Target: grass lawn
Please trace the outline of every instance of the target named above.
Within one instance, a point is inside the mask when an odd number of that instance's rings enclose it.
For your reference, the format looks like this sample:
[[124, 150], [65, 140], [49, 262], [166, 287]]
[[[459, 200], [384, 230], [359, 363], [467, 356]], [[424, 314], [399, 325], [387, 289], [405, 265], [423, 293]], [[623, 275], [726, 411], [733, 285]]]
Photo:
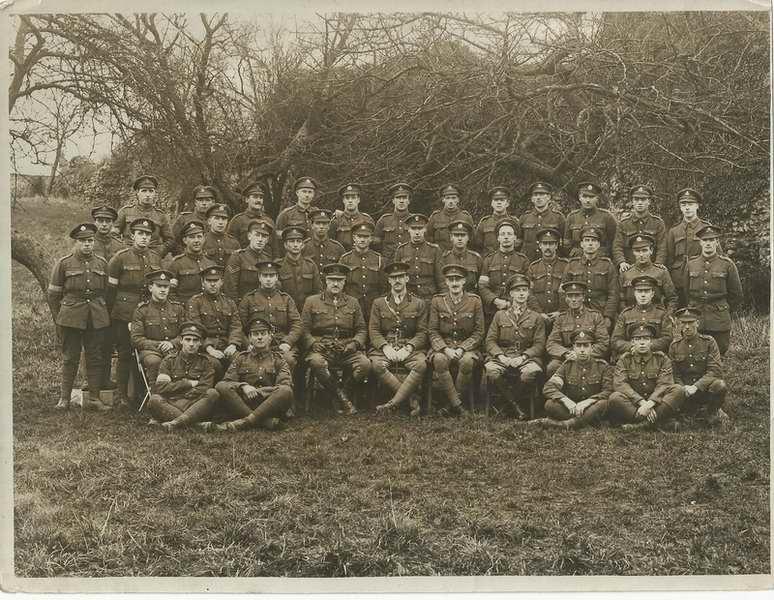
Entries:
[[[746, 317], [738, 322], [734, 345], [725, 364], [735, 426], [725, 433], [691, 422], [680, 431], [625, 434], [608, 428], [571, 433], [535, 431], [502, 419], [378, 418], [369, 415], [296, 421], [285, 432], [208, 435], [190, 431], [170, 436], [145, 425], [146, 419], [124, 412], [101, 414], [55, 413], [52, 408], [58, 397], [59, 361], [47, 306], [34, 278], [22, 266], [13, 264], [13, 385], [15, 504], [15, 570], [19, 577], [82, 576], [365, 576], [396, 575], [648, 575], [769, 573], [769, 362], [768, 317]], [[89, 214], [64, 202], [51, 202], [42, 210], [22, 201], [13, 225], [30, 233], [32, 221], [43, 224], [39, 239], [64, 252], [69, 224]]]

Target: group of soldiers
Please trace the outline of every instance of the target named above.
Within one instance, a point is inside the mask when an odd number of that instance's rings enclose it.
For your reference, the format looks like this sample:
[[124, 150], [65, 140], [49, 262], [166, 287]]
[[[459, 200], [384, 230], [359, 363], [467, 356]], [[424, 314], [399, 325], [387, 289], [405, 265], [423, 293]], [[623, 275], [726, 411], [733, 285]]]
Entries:
[[475, 226], [471, 214], [459, 206], [464, 193], [456, 183], [442, 186], [438, 193], [442, 207], [428, 216], [410, 212], [412, 186], [400, 181], [387, 190], [395, 209], [375, 220], [359, 210], [362, 186], [350, 182], [338, 189], [343, 207], [332, 214], [313, 205], [320, 186], [312, 177], [301, 177], [293, 184], [297, 203], [279, 213], [275, 222], [262, 210], [268, 191], [261, 181], [242, 189], [246, 209], [233, 217], [211, 186], [198, 186], [193, 193], [193, 211], [181, 213], [173, 223], [155, 205], [159, 181], [145, 174], [133, 182], [136, 200], [117, 211], [108, 205], [92, 208], [93, 222], [77, 224], [70, 233], [75, 248], [54, 265], [48, 293], [64, 355], [59, 409], [67, 409], [83, 350], [90, 408], [109, 410], [97, 393], [111, 386], [111, 356], [117, 351], [114, 405], [126, 405], [129, 376], [136, 358], [147, 381], [151, 419], [168, 430], [195, 424], [204, 430], [274, 429], [296, 412], [296, 398], [307, 381], [332, 397], [338, 412], [357, 413], [351, 390], [366, 382], [386, 396], [375, 411], [385, 414], [407, 403], [412, 417], [424, 410], [420, 390], [433, 389], [440, 413], [466, 414], [465, 400], [474, 396], [474, 381], [483, 379], [501, 412], [542, 425], [570, 429], [605, 420], [632, 428], [647, 427], [676, 415], [686, 403], [709, 408], [712, 421], [727, 422], [721, 356], [729, 349], [730, 309], [742, 299], [738, 270], [720, 247], [721, 230], [697, 217], [702, 195], [690, 187], [676, 193], [683, 220], [669, 230], [649, 208], [655, 192], [645, 184], [630, 188], [632, 211], [619, 222], [598, 204], [603, 192], [598, 184], [586, 181], [576, 187], [580, 208], [564, 216], [553, 200], [553, 186], [539, 181], [527, 189], [532, 207], [519, 217], [509, 213], [511, 194], [505, 186], [489, 190], [492, 211]]

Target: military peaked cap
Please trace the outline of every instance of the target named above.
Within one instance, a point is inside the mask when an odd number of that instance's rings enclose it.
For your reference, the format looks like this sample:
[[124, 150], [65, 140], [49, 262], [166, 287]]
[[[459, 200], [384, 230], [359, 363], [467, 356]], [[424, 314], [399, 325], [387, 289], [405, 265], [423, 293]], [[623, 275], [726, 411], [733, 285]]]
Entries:
[[350, 272], [350, 268], [346, 265], [339, 263], [329, 263], [331, 264], [323, 265], [322, 272], [325, 277], [334, 278], [345, 279]]
[[156, 189], [159, 187], [157, 178], [151, 175], [140, 175], [133, 181], [132, 188], [136, 191], [142, 187], [146, 187], [150, 186]]
[[156, 223], [152, 220], [144, 217], [140, 217], [133, 220], [130, 224], [130, 231], [138, 230], [147, 232], [152, 234], [157, 227]]
[[213, 265], [212, 266], [208, 266], [201, 269], [200, 272], [201, 277], [205, 278], [212, 277], [222, 277], [225, 269], [222, 265]]
[[516, 273], [509, 278], [506, 286], [509, 291], [517, 287], [530, 287], [530, 282], [529, 278], [525, 275], [520, 273]]
[[419, 227], [417, 228], [425, 227], [427, 224], [429, 219], [426, 215], [419, 213], [415, 213], [408, 216], [403, 222], [410, 227]]
[[629, 240], [629, 246], [633, 249], [647, 247], [655, 247], [655, 240], [650, 234], [644, 233], [640, 233], [632, 236]]
[[690, 322], [700, 320], [702, 314], [700, 310], [693, 306], [689, 306], [675, 311], [674, 316], [679, 320], [683, 322]]
[[206, 185], [199, 185], [194, 188], [194, 200], [210, 198], [213, 199], [217, 198], [217, 193], [214, 187]]
[[307, 232], [305, 228], [300, 226], [293, 225], [287, 227], [283, 229], [281, 237], [283, 241], [290, 239], [305, 239], [307, 235]]
[[658, 283], [656, 279], [651, 276], [647, 275], [642, 275], [632, 279], [631, 284], [633, 289], [654, 289], [658, 287]]
[[559, 242], [561, 239], [561, 233], [557, 229], [553, 228], [543, 228], [538, 231], [536, 237], [537, 241], [554, 241]]
[[696, 190], [692, 188], [684, 188], [677, 192], [677, 196], [679, 204], [686, 203], [699, 203], [703, 201], [702, 195]]
[[587, 292], [588, 288], [587, 284], [582, 281], [568, 281], [560, 285], [562, 292], [566, 293], [579, 293], [584, 294]]
[[92, 223], [82, 223], [75, 226], [69, 233], [69, 237], [74, 240], [81, 239], [85, 239], [89, 238], [94, 237], [97, 231], [96, 225]]
[[469, 222], [459, 219], [461, 220], [456, 220], [449, 223], [448, 228], [450, 234], [452, 233], [463, 232], [469, 235], [473, 233], [473, 227]]
[[602, 189], [597, 183], [593, 182], [586, 181], [578, 184], [577, 188], [577, 192], [579, 195], [584, 192], [593, 194], [598, 196], [602, 196]]
[[101, 217], [108, 218], [112, 220], [116, 220], [118, 215], [116, 210], [112, 206], [102, 205], [91, 209], [91, 214], [94, 219]]
[[200, 339], [205, 336], [205, 331], [203, 326], [197, 322], [193, 321], [187, 321], [181, 324], [180, 335], [182, 337], [187, 335], [192, 336], [198, 337]]
[[635, 337], [655, 337], [657, 332], [655, 327], [647, 323], [634, 323], [629, 326], [628, 331], [628, 337], [631, 339]]
[[169, 284], [171, 280], [174, 276], [170, 271], [162, 269], [149, 272], [145, 275], [145, 280], [148, 284], [152, 283]]
[[642, 184], [637, 184], [639, 185], [632, 186], [629, 191], [630, 197], [636, 197], [634, 196], [652, 198], [655, 194], [653, 190], [650, 186]]
[[350, 182], [343, 185], [338, 188], [338, 192], [339, 196], [342, 196], [347, 193], [360, 195], [362, 186], [358, 183], [354, 182]]
[[712, 239], [716, 238], [721, 237], [722, 233], [721, 229], [715, 225], [707, 224], [701, 228], [696, 232], [696, 236], [701, 239]]
[[385, 274], [389, 277], [392, 276], [404, 275], [408, 274], [410, 268], [410, 264], [400, 261], [394, 261], [386, 266], [384, 269]]
[[294, 189], [296, 190], [304, 188], [310, 188], [314, 190], [319, 190], [319, 184], [312, 177], [306, 176], [302, 176], [297, 179], [294, 183]]
[[457, 276], [465, 278], [468, 272], [465, 266], [455, 263], [445, 265], [442, 269], [442, 273], [444, 277]]
[[593, 331], [586, 329], [580, 329], [573, 332], [570, 337], [572, 343], [594, 343], [596, 339]]
[[219, 216], [227, 218], [230, 218], [230, 210], [228, 206], [224, 204], [214, 204], [206, 210], [206, 217], [209, 218], [215, 216]]
[[245, 197], [254, 194], [264, 196], [268, 195], [267, 186], [262, 182], [255, 181], [251, 181], [244, 186], [241, 191], [241, 195]]
[[462, 188], [457, 184], [450, 184], [443, 185], [439, 190], [439, 196], [442, 197], [446, 195], [451, 195], [453, 194], [458, 196], [462, 196]]
[[553, 192], [553, 187], [551, 184], [544, 182], [540, 181], [536, 182], [529, 186], [528, 190], [528, 194], [531, 195], [537, 192], [552, 194]]
[[410, 195], [413, 191], [412, 186], [407, 183], [403, 182], [399, 182], [394, 184], [388, 188], [388, 192], [390, 196], [394, 197], [398, 195]]

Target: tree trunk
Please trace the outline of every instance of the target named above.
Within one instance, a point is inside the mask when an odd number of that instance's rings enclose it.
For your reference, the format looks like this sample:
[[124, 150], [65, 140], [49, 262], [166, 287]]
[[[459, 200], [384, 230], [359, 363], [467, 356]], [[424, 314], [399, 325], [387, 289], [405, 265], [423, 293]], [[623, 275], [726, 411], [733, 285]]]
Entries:
[[11, 245], [12, 259], [18, 262], [27, 268], [35, 277], [43, 293], [47, 296], [47, 292], [49, 276], [53, 266], [53, 259], [43, 246], [28, 236], [15, 230], [12, 230]]

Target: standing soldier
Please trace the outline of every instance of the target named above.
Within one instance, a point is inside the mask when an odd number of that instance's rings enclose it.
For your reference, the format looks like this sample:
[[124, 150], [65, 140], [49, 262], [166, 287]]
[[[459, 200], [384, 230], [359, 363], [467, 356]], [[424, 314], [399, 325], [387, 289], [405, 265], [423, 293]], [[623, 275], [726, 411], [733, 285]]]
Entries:
[[213, 366], [199, 351], [204, 333], [203, 329], [199, 323], [189, 321], [181, 324], [180, 337], [180, 352], [167, 354], [161, 361], [157, 377], [151, 386], [152, 392], [149, 399], [149, 409], [153, 419], [152, 424], [160, 423], [167, 432], [189, 425], [200, 424], [212, 412], [217, 401], [217, 395], [214, 389]]
[[277, 217], [276, 228], [276, 235], [281, 237], [282, 232], [285, 227], [292, 225], [303, 227], [306, 231], [310, 231], [312, 223], [311, 218], [311, 213], [317, 209], [312, 204], [316, 193], [319, 189], [319, 186], [313, 178], [306, 176], [297, 179], [294, 184], [294, 188], [297, 199], [297, 203], [293, 206], [283, 209]]
[[345, 251], [343, 246], [335, 240], [328, 239], [328, 230], [330, 222], [330, 213], [322, 209], [316, 209], [311, 212], [312, 225], [311, 236], [304, 243], [302, 255], [314, 261], [317, 266], [320, 274], [324, 265], [337, 263]]
[[365, 380], [370, 370], [370, 362], [364, 353], [367, 337], [367, 327], [359, 304], [356, 299], [342, 292], [350, 268], [341, 264], [333, 264], [324, 266], [323, 271], [326, 287], [324, 291], [307, 299], [302, 314], [302, 328], [304, 340], [304, 346], [308, 351], [306, 359], [315, 377], [327, 392], [336, 397], [339, 403], [339, 412], [346, 411], [350, 414], [356, 414], [357, 410], [350, 401], [344, 389], [344, 382], [335, 382], [329, 369], [338, 367], [349, 368], [353, 382], [361, 382]]
[[600, 255], [609, 258], [612, 254], [612, 246], [616, 233], [617, 226], [615, 218], [609, 211], [598, 207], [599, 200], [602, 195], [602, 189], [598, 184], [591, 182], [581, 182], [577, 188], [578, 198], [582, 208], [570, 212], [566, 221], [564, 237], [564, 245], [570, 257], [580, 256], [583, 252], [580, 242], [583, 230], [589, 227], [593, 227], [597, 229], [600, 241]]
[[[352, 249], [353, 245], [353, 236], [355, 227], [363, 223], [367, 223], [371, 225], [373, 232], [375, 225], [372, 217], [359, 211], [361, 187], [359, 183], [349, 183], [340, 187], [338, 191], [339, 195], [342, 199], [344, 210], [336, 212], [331, 221], [329, 227], [329, 237], [337, 241], [348, 251]], [[304, 228], [308, 231], [309, 227]]]
[[173, 299], [185, 305], [191, 297], [202, 291], [201, 273], [202, 269], [217, 264], [208, 258], [202, 251], [204, 242], [204, 223], [197, 220], [191, 220], [181, 229], [182, 242], [185, 249], [184, 253], [174, 257], [169, 266], [169, 270], [172, 274], [171, 287], [172, 300]]
[[370, 315], [371, 305], [374, 299], [385, 291], [386, 279], [383, 270], [384, 262], [382, 256], [369, 248], [374, 228], [369, 222], [363, 222], [356, 225], [352, 230], [353, 240], [353, 248], [350, 252], [346, 252], [340, 259], [340, 263], [349, 267], [345, 292], [358, 300], [364, 315]]
[[449, 228], [451, 243], [451, 248], [441, 251], [435, 267], [436, 271], [436, 280], [439, 284], [439, 291], [446, 291], [446, 285], [443, 270], [446, 265], [457, 264], [464, 266], [467, 272], [465, 290], [475, 294], [482, 267], [482, 258], [478, 253], [467, 248], [473, 231], [473, 226], [465, 220], [460, 219], [450, 223]]
[[108, 305], [110, 312], [112, 332], [110, 336], [115, 344], [118, 353], [117, 374], [117, 389], [114, 401], [114, 406], [125, 406], [127, 402], [128, 379], [132, 363], [132, 350], [129, 329], [136, 307], [146, 292], [145, 276], [149, 273], [161, 269], [161, 257], [148, 247], [156, 226], [152, 220], [144, 218], [137, 218], [130, 225], [132, 246], [115, 254], [108, 264]]
[[74, 226], [68, 236], [75, 241], [74, 251], [58, 260], [53, 268], [48, 288], [48, 302], [53, 314], [63, 355], [61, 390], [57, 409], [69, 409], [71, 395], [80, 360], [82, 349], [85, 354], [86, 371], [92, 406], [101, 410], [110, 410], [100, 402], [99, 392], [102, 387], [104, 363], [101, 353], [105, 345], [103, 340], [110, 322], [105, 296], [107, 288], [107, 261], [101, 256], [94, 253], [94, 241], [97, 228], [93, 223], [84, 223]]
[[163, 357], [172, 353], [180, 346], [180, 334], [185, 317], [185, 305], [168, 299], [172, 274], [164, 269], [147, 273], [146, 279], [150, 293], [150, 300], [139, 303], [133, 317], [131, 331], [132, 346], [139, 351], [140, 360], [145, 371], [148, 382], [156, 382], [159, 366]]
[[[510, 205], [510, 193], [506, 187], [498, 186], [488, 190], [488, 195], [491, 201], [492, 214], [483, 217], [476, 228], [473, 237], [473, 246], [484, 256], [497, 250], [499, 246], [497, 227], [501, 222], [506, 221], [512, 222], [516, 227], [516, 231], [518, 235], [518, 218], [509, 214], [508, 209]], [[517, 237], [516, 242], [516, 248], [520, 247], [521, 243]]]
[[665, 263], [669, 270], [673, 283], [677, 290], [681, 303], [685, 303], [686, 292], [683, 288], [684, 270], [687, 260], [702, 253], [697, 231], [710, 223], [699, 218], [697, 214], [699, 204], [703, 199], [699, 192], [691, 188], [685, 188], [677, 192], [679, 207], [683, 217], [681, 222], [669, 230], [666, 236], [666, 256]]
[[169, 250], [174, 254], [178, 254], [185, 249], [182, 239], [184, 230], [190, 221], [197, 221], [202, 223], [206, 223], [208, 218], [208, 210], [215, 202], [217, 198], [217, 193], [215, 188], [211, 186], [199, 185], [193, 189], [193, 202], [194, 206], [192, 211], [182, 211], [172, 225], [171, 229], [173, 237], [173, 245]]
[[542, 359], [545, 348], [545, 324], [540, 314], [527, 307], [530, 285], [529, 281], [523, 274], [519, 273], [510, 277], [506, 284], [511, 301], [509, 307], [496, 312], [486, 336], [486, 350], [488, 359], [485, 365], [487, 379], [498, 391], [500, 397], [510, 403], [518, 418], [524, 418], [525, 414], [518, 401], [533, 397], [537, 391], [535, 387], [538, 377], [543, 371]]
[[233, 253], [241, 248], [239, 240], [226, 232], [230, 214], [229, 208], [224, 204], [215, 204], [208, 209], [206, 214], [207, 220], [207, 231], [204, 238], [203, 251], [207, 258], [221, 266], [225, 266]]
[[[273, 232], [275, 228], [274, 221], [264, 212], [264, 202], [268, 192], [266, 185], [260, 182], [250, 182], [240, 191], [247, 205], [246, 210], [237, 214], [228, 224], [227, 233], [234, 237], [238, 240], [240, 248], [245, 248], [249, 245], [248, 232], [248, 226], [252, 220], [262, 220], [267, 222]], [[275, 242], [277, 236], [273, 236], [268, 245], [267, 249], [271, 255], [276, 255], [275, 250], [280, 250]]]
[[613, 391], [609, 397], [609, 416], [612, 421], [625, 424], [623, 429], [632, 430], [651, 426], [672, 416], [678, 412], [684, 400], [684, 396], [681, 386], [675, 384], [670, 359], [662, 352], [652, 350], [651, 343], [656, 331], [649, 324], [636, 324], [628, 334], [633, 344], [633, 349], [620, 357], [615, 366], [613, 380]]
[[505, 220], [497, 224], [494, 232], [497, 237], [498, 249], [487, 255], [482, 262], [481, 274], [478, 281], [479, 291], [483, 304], [487, 323], [497, 311], [507, 308], [510, 304], [510, 295], [507, 285], [510, 278], [517, 273], [526, 274], [530, 260], [523, 254], [516, 251], [516, 236], [518, 229], [516, 222]]
[[701, 248], [701, 255], [687, 259], [683, 288], [686, 292], [688, 304], [693, 306], [701, 312], [701, 327], [700, 332], [712, 336], [718, 345], [721, 355], [726, 353], [730, 345], [731, 309], [741, 303], [743, 295], [741, 283], [737, 267], [731, 259], [719, 254], [719, 241], [722, 231], [714, 225], [706, 225], [696, 232]]
[[382, 215], [376, 223], [373, 244], [373, 249], [379, 251], [388, 263], [393, 261], [398, 246], [409, 241], [408, 225], [405, 221], [409, 215], [410, 196], [413, 190], [409, 184], [401, 182], [391, 186], [387, 191], [391, 196], [394, 208], [393, 212]]
[[539, 250], [541, 258], [530, 263], [527, 269], [527, 276], [532, 285], [529, 301], [532, 309], [542, 314], [548, 331], [556, 317], [566, 306], [563, 295], [559, 293], [562, 278], [569, 262], [566, 258], [557, 257], [558, 247], [561, 237], [560, 231], [553, 228], [545, 228], [538, 231], [535, 236], [538, 241]]
[[121, 207], [118, 212], [115, 224], [115, 232], [122, 236], [125, 241], [129, 242], [131, 238], [131, 223], [140, 218], [153, 221], [155, 226], [149, 247], [162, 258], [173, 249], [174, 241], [171, 231], [169, 218], [166, 213], [156, 208], [155, 203], [157, 195], [158, 181], [155, 177], [148, 175], [143, 175], [134, 180], [132, 187], [136, 194], [136, 201]]
[[317, 266], [313, 260], [302, 255], [306, 231], [296, 226], [291, 226], [284, 229], [282, 236], [285, 251], [285, 255], [279, 263], [279, 277], [281, 288], [292, 297], [298, 309], [302, 310], [307, 297], [320, 292], [320, 274]]
[[257, 264], [262, 261], [271, 260], [270, 253], [267, 248], [272, 232], [268, 223], [262, 220], [254, 219], [248, 224], [248, 235], [249, 243], [248, 247], [235, 251], [231, 256], [226, 266], [224, 277], [224, 292], [238, 303], [245, 294], [257, 287], [258, 283], [258, 269]]
[[232, 363], [223, 380], [216, 385], [215, 389], [220, 399], [220, 404], [226, 411], [229, 416], [238, 418], [215, 426], [216, 430], [232, 432], [250, 428], [276, 429], [280, 419], [291, 406], [293, 401], [292, 377], [288, 366], [279, 354], [272, 352], [272, 340], [271, 325], [262, 319], [256, 317], [249, 326], [249, 335], [250, 349], [239, 354]]
[[662, 306], [657, 306], [653, 302], [658, 284], [652, 277], [646, 275], [635, 278], [631, 285], [635, 300], [635, 304], [624, 309], [618, 317], [611, 338], [612, 355], [615, 359], [633, 348], [633, 344], [627, 336], [627, 332], [633, 329], [635, 325], [647, 324], [653, 328], [654, 336], [650, 346], [652, 350], [666, 353], [673, 337], [673, 327], [670, 313]]
[[618, 274], [611, 260], [599, 253], [601, 237], [599, 231], [593, 227], [585, 227], [580, 234], [580, 240], [582, 255], [571, 258], [563, 276], [563, 283], [569, 281], [584, 281], [587, 285], [586, 305], [601, 312], [605, 318], [608, 331], [611, 331], [615, 320], [618, 301]]
[[613, 261], [622, 273], [628, 270], [634, 262], [634, 257], [631, 244], [632, 239], [639, 235], [646, 235], [653, 239], [653, 261], [658, 264], [663, 264], [666, 259], [666, 229], [662, 219], [650, 213], [650, 204], [655, 192], [647, 185], [638, 185], [631, 188], [629, 192], [632, 203], [632, 212], [621, 220], [617, 228], [613, 244]]
[[[461, 415], [467, 412], [460, 401], [467, 393], [475, 366], [482, 362], [481, 346], [485, 331], [483, 308], [479, 296], [466, 292], [464, 288], [467, 272], [463, 265], [449, 264], [442, 269], [447, 291], [433, 297], [430, 308], [428, 327], [429, 338], [432, 351], [429, 357], [432, 363], [434, 383], [444, 394], [452, 411]], [[452, 379], [450, 368], [457, 366], [456, 381]]]
[[[397, 407], [409, 397], [412, 417], [419, 415], [420, 406], [413, 394], [421, 384], [427, 368], [427, 358], [425, 352], [427, 345], [427, 325], [429, 304], [407, 291], [409, 264], [395, 261], [385, 268], [391, 292], [374, 300], [369, 321], [369, 337], [372, 350], [369, 355], [375, 377], [392, 393], [389, 402], [376, 407], [377, 412], [384, 412]], [[409, 371], [402, 383], [389, 369], [401, 365]]]
[[471, 235], [474, 227], [473, 219], [469, 212], [459, 208], [459, 204], [462, 193], [461, 187], [456, 184], [448, 184], [440, 188], [439, 193], [443, 208], [433, 211], [428, 220], [425, 237], [429, 242], [437, 244], [443, 251], [451, 249], [450, 231], [449, 226], [455, 221], [461, 220], [469, 224]]
[[425, 235], [428, 218], [422, 214], [412, 214], [405, 220], [409, 230], [409, 241], [400, 245], [396, 251], [395, 260], [409, 264], [409, 277], [408, 290], [413, 294], [429, 302], [438, 290], [438, 283], [436, 277], [435, 264], [439, 260], [441, 252], [439, 246], [426, 241]]
[[637, 234], [629, 239], [629, 244], [633, 253], [635, 263], [619, 274], [619, 288], [620, 292], [619, 311], [622, 311], [625, 307], [635, 305], [632, 283], [635, 279], [647, 275], [656, 281], [656, 296], [653, 302], [665, 307], [671, 314], [678, 308], [678, 296], [668, 271], [664, 265], [651, 262], [655, 241], [649, 234]]
[[204, 268], [201, 273], [203, 293], [194, 295], [188, 302], [186, 309], [187, 318], [204, 326], [204, 337], [200, 347], [210, 359], [215, 370], [215, 381], [220, 381], [231, 359], [242, 345], [242, 330], [236, 303], [222, 292], [224, 268], [218, 264]]
[[533, 206], [520, 217], [520, 231], [519, 238], [523, 240], [522, 251], [531, 260], [539, 259], [541, 255], [538, 245], [538, 232], [547, 229], [554, 229], [560, 232], [565, 232], [565, 217], [551, 200], [553, 191], [553, 187], [549, 184], [544, 182], [536, 182], [529, 187], [528, 193]]
[[723, 379], [722, 359], [716, 342], [712, 336], [698, 334], [699, 323], [701, 312], [690, 307], [681, 309], [675, 313], [681, 329], [681, 337], [672, 342], [669, 348], [669, 358], [672, 360], [675, 382], [682, 386], [685, 397], [694, 405], [705, 405], [713, 411], [711, 422], [726, 425], [731, 420], [723, 408], [727, 391], [726, 385]]
[[113, 227], [117, 217], [117, 211], [113, 208], [106, 205], [91, 208], [91, 214], [96, 227], [96, 233], [94, 237], [94, 253], [109, 262], [112, 257], [119, 251], [126, 248], [120, 236], [113, 231]]
[[575, 358], [573, 347], [574, 334], [581, 330], [593, 332], [594, 339], [591, 356], [595, 359], [606, 359], [608, 352], [609, 336], [603, 315], [597, 310], [585, 306], [584, 302], [587, 292], [587, 285], [580, 281], [569, 281], [562, 285], [562, 291], [565, 297], [568, 308], [557, 316], [546, 344], [546, 350], [549, 360], [546, 370], [549, 379], [568, 358]]

